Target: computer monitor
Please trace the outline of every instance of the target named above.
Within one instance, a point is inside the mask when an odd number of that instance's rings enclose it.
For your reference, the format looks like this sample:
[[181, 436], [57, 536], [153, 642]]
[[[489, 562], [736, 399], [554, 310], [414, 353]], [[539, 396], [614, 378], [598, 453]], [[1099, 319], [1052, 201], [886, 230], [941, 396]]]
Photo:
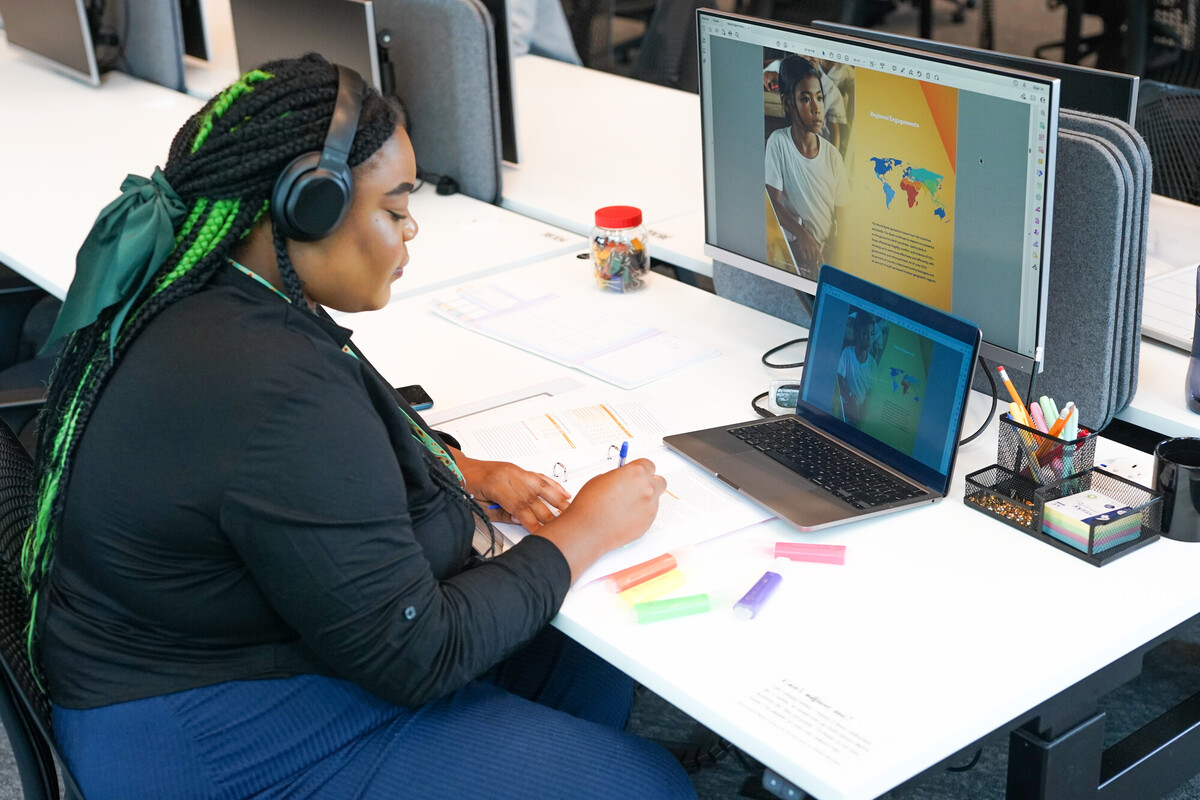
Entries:
[[512, 163], [519, 163], [519, 151], [517, 137], [513, 68], [511, 46], [510, 22], [506, 0], [480, 0], [492, 17], [495, 45], [499, 105], [502, 158]]
[[383, 91], [376, 37], [374, 8], [371, 0], [232, 0], [230, 4], [239, 70], [243, 72], [275, 59], [295, 57], [311, 52], [319, 53], [331, 62], [344, 65], [358, 72], [377, 89]]
[[201, 0], [179, 0], [185, 54], [206, 61], [210, 59], [210, 48]]
[[1012, 55], [989, 50], [928, 40], [833, 22], [813, 21], [813, 28], [970, 60], [1059, 78], [1061, 82], [1060, 108], [1094, 113], [1117, 118], [1134, 125], [1140, 78], [1135, 75], [1107, 71], [1084, 66], [1060, 63], [1032, 57]]
[[[1059, 80], [782, 23], [703, 9], [698, 12], [706, 254], [721, 262], [808, 293], [814, 292], [820, 264], [826, 263], [976, 323], [984, 334], [982, 353], [1014, 369], [1033, 370], [1040, 362], [1045, 333]], [[818, 90], [836, 101], [834, 80], [816, 72], [812, 61], [832, 71], [848, 95], [818, 118], [811, 101]], [[797, 90], [785, 105], [772, 67]]]
[[95, 86], [100, 86], [100, 70], [97, 63], [91, 28], [83, 0], [0, 0], [0, 13], [9, 45], [56, 71]]

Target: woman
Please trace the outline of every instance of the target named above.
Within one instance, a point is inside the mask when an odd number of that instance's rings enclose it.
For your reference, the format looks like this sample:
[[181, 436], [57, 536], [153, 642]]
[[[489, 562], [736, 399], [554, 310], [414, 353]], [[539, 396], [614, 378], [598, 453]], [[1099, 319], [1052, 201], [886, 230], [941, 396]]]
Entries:
[[[652, 521], [665, 483], [644, 460], [596, 478], [571, 500], [557, 483], [509, 464], [475, 461], [444, 445], [356, 352], [322, 307], [354, 311], [384, 306], [418, 228], [407, 208], [417, 171], [410, 143], [391, 106], [367, 90], [348, 157], [354, 187], [345, 220], [314, 242], [285, 237], [270, 201], [277, 178], [297, 155], [322, 150], [339, 94], [339, 71], [318, 56], [270, 63], [245, 75], [187, 122], [176, 136], [165, 170], [150, 181], [128, 179], [121, 199], [105, 209], [84, 246], [59, 325], [71, 333], [52, 382], [39, 442], [40, 497], [23, 564], [35, 611], [29, 648], [52, 699], [56, 738], [86, 797], [224, 798], [525, 797], [693, 797], [687, 777], [663, 750], [620, 731], [631, 706], [631, 681], [547, 627], [573, 579], [604, 552], [640, 536]], [[491, 529], [476, 499], [498, 505], [497, 518], [519, 520], [536, 535], [487, 562], [471, 555], [474, 522]]]

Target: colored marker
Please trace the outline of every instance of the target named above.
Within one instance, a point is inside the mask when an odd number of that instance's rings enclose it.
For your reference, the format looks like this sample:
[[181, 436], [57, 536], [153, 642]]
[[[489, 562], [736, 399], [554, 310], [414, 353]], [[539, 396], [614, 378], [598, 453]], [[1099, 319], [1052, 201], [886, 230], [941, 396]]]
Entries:
[[611, 574], [604, 579], [604, 583], [611, 591], [619, 593], [625, 590], [676, 569], [688, 559], [689, 548], [683, 548], [677, 553], [664, 553], [656, 557]]
[[1061, 434], [1068, 423], [1068, 420], [1073, 414], [1075, 407], [1073, 402], [1068, 402], [1064, 407], [1061, 415], [1050, 428], [1049, 435], [1056, 438]]
[[1039, 404], [1035, 402], [1030, 405], [1029, 410], [1035, 428], [1042, 433], [1047, 433], [1048, 429], [1043, 412]]
[[619, 467], [624, 466], [629, 450], [629, 445], [628, 441], [624, 441], [620, 448], [618, 465]]
[[[1033, 450], [1030, 440], [1032, 435], [1018, 428], [1016, 431], [1020, 445], [1028, 460], [1031, 477], [1038, 479], [1041, 467]], [[1017, 403], [1010, 403], [1009, 408], [1009, 416], [1012, 421], [1017, 422], [1020, 409]]]
[[739, 619], [753, 619], [781, 581], [781, 575], [775, 572], [767, 571], [733, 607], [733, 616]]
[[1034, 427], [1033, 423], [1020, 397], [1003, 366], [998, 366], [997, 368], [1002, 381], [1020, 412], [1019, 414], [1014, 414], [1014, 419], [1029, 427]]
[[845, 545], [834, 545], [788, 542], [775, 542], [773, 548], [773, 558], [785, 558], [790, 560], [841, 565], [845, 563]]
[[[1041, 457], [1048, 453], [1053, 446], [1051, 439], [1057, 439], [1066, 429], [1068, 425], [1068, 419], [1074, 416], [1074, 406], [1073, 402], [1068, 402], [1064, 407], [1061, 415], [1050, 428], [1047, 434], [1048, 438], [1043, 440], [1037, 452], [1037, 456]], [[1073, 441], [1073, 439], [1068, 439], [1068, 441]]]
[[1047, 425], [1052, 427], [1059, 417], [1059, 410], [1054, 400], [1047, 396], [1042, 396], [1039, 400]]
[[682, 586], [686, 580], [684, 575], [679, 569], [673, 569], [663, 574], [628, 588], [618, 594], [619, 598], [631, 607], [644, 602], [655, 600], [666, 595]]
[[[1069, 419], [1066, 424], [1065, 437], [1070, 441], [1075, 441], [1079, 436], [1078, 415], [1070, 412], [1075, 410], [1072, 402], [1068, 407], [1068, 413]], [[1064, 464], [1065, 474], [1073, 474], [1073, 463], [1074, 447], [1065, 447]]]
[[712, 609], [713, 604], [708, 594], [698, 594], [683, 597], [662, 599], [639, 603], [633, 606], [633, 611], [638, 624], [643, 624], [661, 621], [678, 617], [707, 612]]

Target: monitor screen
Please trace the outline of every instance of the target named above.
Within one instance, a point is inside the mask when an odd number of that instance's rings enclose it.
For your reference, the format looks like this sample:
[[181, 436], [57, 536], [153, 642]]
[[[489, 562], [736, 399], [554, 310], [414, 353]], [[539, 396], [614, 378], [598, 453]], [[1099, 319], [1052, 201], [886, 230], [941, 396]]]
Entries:
[[239, 69], [243, 72], [275, 59], [297, 57], [309, 52], [319, 53], [332, 63], [344, 65], [356, 71], [373, 87], [382, 91], [373, 7], [369, 0], [231, 0], [231, 10]]
[[983, 332], [983, 353], [1023, 371], [1040, 362], [1044, 340], [1059, 80], [785, 24], [702, 9], [698, 14], [701, 108], [705, 189], [706, 253], [719, 261], [812, 294], [820, 266], [826, 263], [977, 324]]
[[813, 21], [813, 28], [970, 60], [1059, 78], [1061, 82], [1060, 108], [1111, 116], [1134, 125], [1140, 78], [1135, 75], [1107, 71], [1080, 65], [1065, 64], [1032, 57], [1007, 54], [984, 49], [933, 41], [833, 22]]
[[100, 83], [100, 71], [97, 64], [90, 27], [82, 0], [0, 0], [0, 12], [8, 44], [20, 50], [53, 69], [97, 87]]
[[824, 284], [816, 300], [796, 413], [893, 467], [945, 493], [962, 427], [963, 399], [969, 389], [978, 337], [977, 329], [963, 321], [883, 293], [862, 288], [871, 284], [827, 267], [821, 271]]

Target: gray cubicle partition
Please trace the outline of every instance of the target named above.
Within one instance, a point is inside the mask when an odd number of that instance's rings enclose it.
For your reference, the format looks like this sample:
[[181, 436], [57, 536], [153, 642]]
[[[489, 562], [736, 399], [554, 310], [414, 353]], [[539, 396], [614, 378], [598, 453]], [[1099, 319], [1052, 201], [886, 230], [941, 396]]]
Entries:
[[478, 0], [374, 0], [377, 30], [389, 30], [394, 38], [387, 54], [395, 72], [395, 91], [408, 113], [409, 129], [420, 170], [436, 184], [437, 176], [451, 177], [465, 195], [493, 204], [501, 197], [501, 148], [499, 98], [494, 35], [491, 17]]
[[[1055, 229], [1051, 245], [1048, 309], [1043, 372], [1033, 377], [1033, 395], [1073, 401], [1080, 410], [1079, 424], [1092, 430], [1102, 429], [1131, 401], [1136, 389], [1141, 326], [1141, 301], [1147, 245], [1146, 235], [1150, 188], [1150, 162], [1145, 142], [1125, 121], [1063, 109], [1060, 113], [1059, 155], [1054, 198]], [[792, 289], [714, 261], [714, 284], [717, 294], [807, 327], [809, 310]], [[1023, 396], [1028, 393], [1030, 376], [1012, 371], [1012, 379]], [[989, 391], [987, 380], [977, 371], [974, 383], [976, 390]]]

